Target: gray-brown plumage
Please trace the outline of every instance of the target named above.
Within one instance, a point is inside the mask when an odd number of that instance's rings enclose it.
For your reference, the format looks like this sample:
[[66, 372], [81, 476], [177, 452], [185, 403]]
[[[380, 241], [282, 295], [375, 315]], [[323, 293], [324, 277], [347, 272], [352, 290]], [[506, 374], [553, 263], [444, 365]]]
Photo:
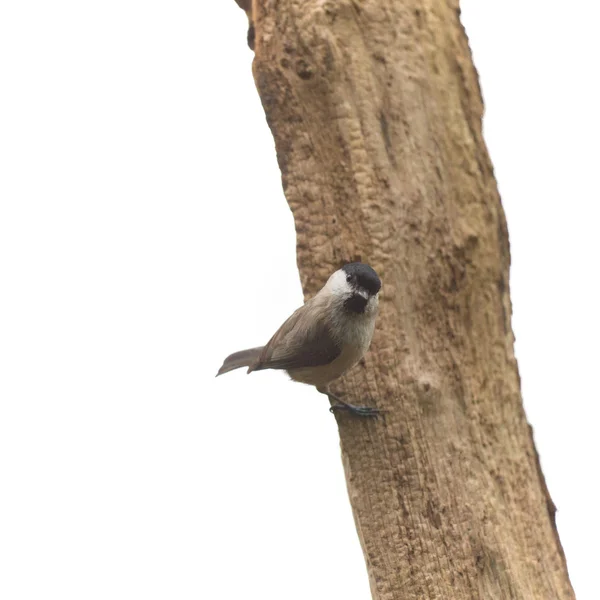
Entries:
[[340, 403], [331, 408], [345, 408], [360, 414], [376, 414], [376, 409], [352, 406], [333, 396], [327, 389], [328, 383], [337, 378], [357, 363], [367, 351], [373, 334], [378, 305], [378, 295], [381, 285], [379, 278], [372, 268], [362, 263], [350, 263], [334, 273], [319, 293], [294, 312], [277, 331], [265, 346], [239, 351], [227, 357], [217, 375], [223, 374], [242, 367], [248, 367], [248, 373], [266, 369], [284, 369], [293, 380], [312, 385], [322, 392], [336, 399]]

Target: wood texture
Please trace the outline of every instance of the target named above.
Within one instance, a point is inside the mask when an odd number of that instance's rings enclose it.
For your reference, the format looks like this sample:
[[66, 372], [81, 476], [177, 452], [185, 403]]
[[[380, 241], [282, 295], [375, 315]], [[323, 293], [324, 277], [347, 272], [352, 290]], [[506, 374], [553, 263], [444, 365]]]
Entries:
[[306, 296], [314, 295], [333, 269], [350, 260], [370, 262], [383, 279], [381, 308], [372, 348], [365, 360], [331, 389], [354, 403], [375, 405], [388, 412], [378, 421], [337, 416], [349, 493], [375, 599], [565, 599], [574, 597], [554, 522], [554, 507], [546, 489], [521, 400], [519, 376], [513, 350], [508, 276], [510, 263], [507, 228], [490, 161], [482, 136], [482, 99], [456, 0], [255, 0], [245, 3], [253, 31], [255, 81], [274, 137], [286, 197], [295, 217], [299, 268]]

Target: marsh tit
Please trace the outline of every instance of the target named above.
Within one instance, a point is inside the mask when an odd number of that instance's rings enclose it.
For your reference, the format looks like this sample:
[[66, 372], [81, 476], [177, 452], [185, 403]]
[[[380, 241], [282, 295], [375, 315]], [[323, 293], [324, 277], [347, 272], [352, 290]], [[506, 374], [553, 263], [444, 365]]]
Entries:
[[381, 282], [377, 274], [369, 265], [356, 262], [346, 265], [331, 275], [324, 287], [286, 320], [265, 346], [240, 351], [228, 356], [219, 370], [217, 376], [242, 367], [248, 367], [248, 372], [270, 369], [285, 370], [292, 380], [315, 386], [319, 392], [324, 393], [337, 402], [330, 410], [344, 409], [361, 416], [376, 416], [379, 411], [375, 408], [356, 406], [343, 401], [328, 391], [328, 384], [343, 374], [356, 364], [368, 350], [373, 335], [378, 306]]

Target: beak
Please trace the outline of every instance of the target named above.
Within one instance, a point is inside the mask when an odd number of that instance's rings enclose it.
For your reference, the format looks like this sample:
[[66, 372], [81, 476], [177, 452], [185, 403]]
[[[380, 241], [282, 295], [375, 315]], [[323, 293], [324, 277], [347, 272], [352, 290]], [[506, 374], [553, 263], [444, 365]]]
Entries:
[[345, 302], [345, 306], [351, 311], [357, 313], [363, 313], [368, 303], [370, 296], [369, 292], [363, 288], [355, 288], [352, 293], [352, 294]]

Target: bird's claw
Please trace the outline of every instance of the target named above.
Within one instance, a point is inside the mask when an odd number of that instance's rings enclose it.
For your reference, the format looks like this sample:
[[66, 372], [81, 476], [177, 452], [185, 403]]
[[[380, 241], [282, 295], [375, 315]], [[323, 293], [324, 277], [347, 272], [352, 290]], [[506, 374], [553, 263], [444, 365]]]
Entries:
[[381, 412], [379, 409], [370, 407], [358, 406], [347, 404], [333, 404], [329, 409], [330, 413], [334, 413], [338, 410], [347, 411], [358, 416], [371, 417], [377, 418]]

